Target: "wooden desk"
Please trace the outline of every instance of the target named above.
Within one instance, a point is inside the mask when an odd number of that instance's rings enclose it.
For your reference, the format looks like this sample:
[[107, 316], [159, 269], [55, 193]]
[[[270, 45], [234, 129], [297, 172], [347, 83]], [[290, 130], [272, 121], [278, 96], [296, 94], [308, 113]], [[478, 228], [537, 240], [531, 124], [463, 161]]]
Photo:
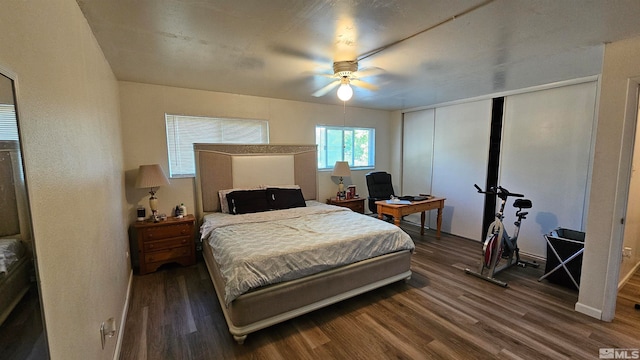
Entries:
[[436, 209], [438, 210], [437, 215], [437, 230], [436, 237], [440, 238], [441, 225], [442, 221], [442, 212], [446, 198], [433, 197], [427, 200], [411, 202], [411, 204], [396, 204], [388, 203], [386, 200], [376, 201], [378, 217], [379, 219], [383, 219], [383, 215], [393, 216], [395, 225], [399, 227], [402, 216], [411, 214], [421, 212], [421, 235], [424, 235], [425, 212], [429, 210]]

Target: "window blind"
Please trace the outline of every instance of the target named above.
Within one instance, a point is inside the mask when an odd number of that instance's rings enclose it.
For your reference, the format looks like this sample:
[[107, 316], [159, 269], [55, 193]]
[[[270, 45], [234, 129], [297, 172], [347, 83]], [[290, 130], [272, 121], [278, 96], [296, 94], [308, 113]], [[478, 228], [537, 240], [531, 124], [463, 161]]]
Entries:
[[193, 177], [195, 173], [195, 165], [193, 143], [227, 143], [256, 144], [269, 142], [268, 121], [264, 120], [228, 118], [219, 118], [165, 114], [168, 153], [170, 177]]
[[11, 104], [0, 104], [0, 140], [18, 140], [18, 129], [16, 116], [15, 111], [15, 106]]

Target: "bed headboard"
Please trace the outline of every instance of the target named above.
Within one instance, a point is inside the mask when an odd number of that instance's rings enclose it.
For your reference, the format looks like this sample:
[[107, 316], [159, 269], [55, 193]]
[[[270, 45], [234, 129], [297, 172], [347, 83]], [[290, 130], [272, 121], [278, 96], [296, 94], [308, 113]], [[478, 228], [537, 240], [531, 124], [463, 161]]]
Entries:
[[247, 188], [268, 185], [299, 185], [306, 200], [317, 200], [317, 145], [286, 145], [264, 144], [259, 145], [235, 144], [194, 144], [196, 171], [196, 204], [199, 217], [208, 212], [220, 211], [218, 190], [237, 188]]

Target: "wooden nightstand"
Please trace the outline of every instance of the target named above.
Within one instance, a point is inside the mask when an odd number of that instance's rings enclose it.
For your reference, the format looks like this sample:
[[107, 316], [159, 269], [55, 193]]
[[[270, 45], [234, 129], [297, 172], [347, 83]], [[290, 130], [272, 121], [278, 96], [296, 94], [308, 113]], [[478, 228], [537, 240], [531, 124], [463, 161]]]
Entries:
[[365, 208], [365, 198], [357, 198], [345, 200], [339, 200], [335, 198], [327, 199], [327, 204], [333, 205], [350, 208], [352, 211], [364, 214]]
[[137, 222], [131, 225], [131, 231], [130, 242], [133, 266], [139, 268], [139, 274], [141, 275], [156, 271], [158, 267], [164, 264], [175, 262], [185, 266], [193, 265], [196, 261], [194, 236], [195, 218], [193, 215], [187, 215], [183, 218], [170, 217], [165, 220], [155, 223], [152, 221], [145, 221]]

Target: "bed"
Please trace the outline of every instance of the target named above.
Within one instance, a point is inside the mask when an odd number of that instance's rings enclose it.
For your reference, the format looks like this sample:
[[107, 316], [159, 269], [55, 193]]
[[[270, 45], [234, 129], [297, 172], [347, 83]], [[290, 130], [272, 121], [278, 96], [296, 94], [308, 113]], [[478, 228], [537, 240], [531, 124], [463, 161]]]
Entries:
[[[346, 209], [317, 202], [317, 178], [316, 174], [317, 154], [315, 145], [257, 145], [195, 144], [197, 212], [201, 222], [201, 236], [204, 259], [230, 332], [238, 343], [242, 344], [250, 333], [385, 285], [410, 278], [410, 261], [414, 246], [409, 236], [396, 226]], [[262, 190], [266, 191], [269, 206], [278, 210], [240, 212], [234, 215], [234, 205], [243, 208], [241, 195], [262, 196]], [[326, 250], [331, 248], [333, 253], [321, 255], [308, 247], [307, 240]], [[271, 240], [259, 236], [269, 233], [275, 234], [276, 246], [266, 242]], [[233, 263], [245, 264], [244, 270], [228, 266]], [[257, 256], [249, 260], [230, 256], [234, 254], [238, 256]], [[245, 277], [248, 273], [257, 273], [257, 279]], [[285, 270], [272, 268], [277, 264], [284, 265]], [[293, 248], [299, 250], [294, 256], [288, 251]], [[356, 251], [339, 251], [350, 246]], [[221, 250], [220, 244], [226, 244], [228, 250]], [[299, 261], [304, 252], [309, 256]], [[361, 241], [354, 246], [352, 240]]]
[[20, 215], [26, 210], [26, 199], [21, 195], [24, 194], [18, 141], [0, 141], [0, 325], [3, 323], [30, 288], [33, 265], [31, 258], [31, 246], [28, 223]]

